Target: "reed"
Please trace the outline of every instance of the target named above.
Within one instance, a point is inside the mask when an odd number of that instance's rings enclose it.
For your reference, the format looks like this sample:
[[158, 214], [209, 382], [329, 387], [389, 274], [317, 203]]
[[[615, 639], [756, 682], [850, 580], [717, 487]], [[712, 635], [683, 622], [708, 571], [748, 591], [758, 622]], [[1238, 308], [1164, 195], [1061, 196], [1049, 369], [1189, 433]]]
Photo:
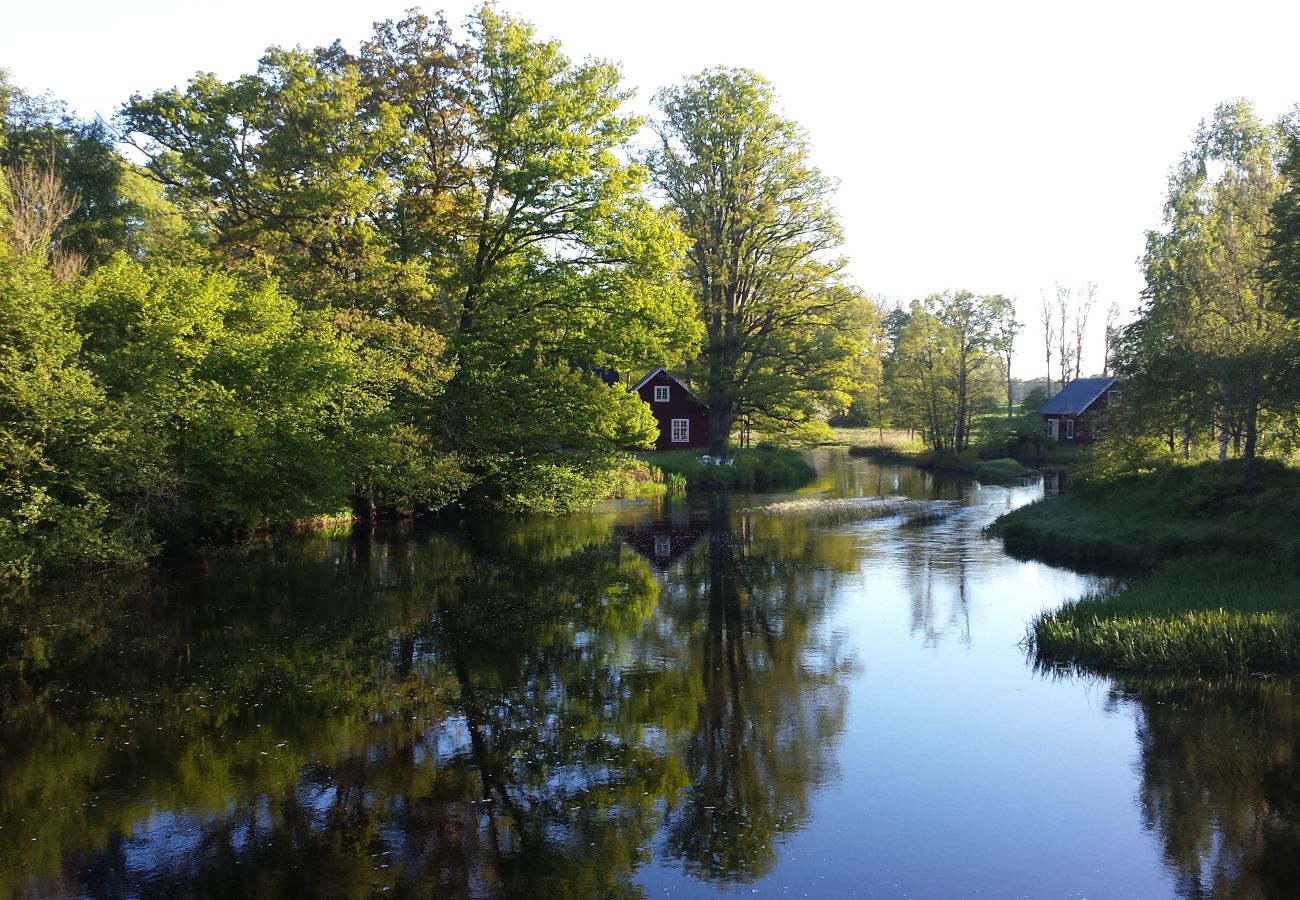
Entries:
[[957, 501], [875, 497], [869, 498], [822, 498], [818, 497], [784, 501], [751, 508], [747, 511], [812, 523], [833, 525], [898, 516], [907, 516], [909, 522], [925, 520], [933, 523], [954, 513], [961, 507]]

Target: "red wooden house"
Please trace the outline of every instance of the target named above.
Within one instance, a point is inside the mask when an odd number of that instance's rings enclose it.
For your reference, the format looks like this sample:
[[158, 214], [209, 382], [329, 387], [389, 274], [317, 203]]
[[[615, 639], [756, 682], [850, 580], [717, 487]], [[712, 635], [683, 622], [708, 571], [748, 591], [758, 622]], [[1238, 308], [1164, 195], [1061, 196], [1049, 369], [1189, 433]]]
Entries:
[[660, 367], [650, 372], [632, 388], [650, 408], [659, 426], [659, 435], [655, 446], [655, 450], [703, 449], [708, 447], [708, 409], [686, 385]]
[[1079, 378], [1067, 384], [1039, 411], [1046, 421], [1050, 437], [1059, 443], [1072, 444], [1089, 444], [1095, 441], [1102, 426], [1106, 412], [1120, 403], [1122, 399], [1122, 389], [1116, 378]]

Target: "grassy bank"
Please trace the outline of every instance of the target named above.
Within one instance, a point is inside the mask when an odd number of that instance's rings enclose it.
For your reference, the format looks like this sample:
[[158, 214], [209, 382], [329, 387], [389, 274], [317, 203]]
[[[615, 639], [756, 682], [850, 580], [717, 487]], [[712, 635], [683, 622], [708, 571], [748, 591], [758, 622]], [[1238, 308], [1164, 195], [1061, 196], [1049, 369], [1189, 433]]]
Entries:
[[1129, 476], [1025, 507], [1000, 518], [989, 530], [1003, 537], [1011, 551], [1074, 564], [1123, 566], [1141, 572], [1128, 586], [1080, 599], [1034, 620], [1030, 635], [1035, 653], [1042, 663], [1078, 665], [1096, 669], [1222, 673], [1300, 669], [1300, 544], [1294, 519], [1300, 504], [1300, 473], [1275, 463], [1262, 463], [1249, 479], [1238, 464], [1171, 466], [1145, 475]]
[[652, 455], [653, 465], [663, 470], [667, 477], [677, 476], [685, 479], [686, 486], [692, 489], [718, 489], [722, 488], [762, 490], [795, 487], [805, 485], [815, 477], [816, 472], [799, 451], [765, 445], [760, 447], [733, 451], [732, 464], [723, 466], [703, 462], [701, 453], [693, 451], [658, 452]]

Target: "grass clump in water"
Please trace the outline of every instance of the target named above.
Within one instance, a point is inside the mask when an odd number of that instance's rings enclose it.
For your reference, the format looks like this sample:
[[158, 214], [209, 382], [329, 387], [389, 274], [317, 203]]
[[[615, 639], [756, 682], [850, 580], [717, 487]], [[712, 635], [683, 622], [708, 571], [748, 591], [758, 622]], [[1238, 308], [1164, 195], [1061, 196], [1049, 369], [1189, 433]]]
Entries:
[[1107, 670], [1219, 673], [1300, 670], [1300, 576], [1284, 567], [1237, 556], [1175, 559], [1157, 568], [1150, 576], [1126, 588], [1085, 597], [1038, 617], [1031, 625], [1029, 639], [1038, 661]]
[[759, 506], [749, 511], [758, 512], [811, 523], [834, 525], [901, 515], [909, 516], [909, 520], [928, 517], [929, 521], [936, 521], [957, 511], [961, 505], [955, 501], [932, 501], [897, 498], [803, 498]]
[[1250, 473], [1237, 464], [1178, 465], [1084, 484], [1078, 493], [1037, 502], [1000, 518], [991, 528], [1015, 552], [1077, 564], [1126, 566], [1146, 573], [1126, 587], [1079, 599], [1032, 622], [1029, 639], [1040, 663], [1069, 664], [1095, 669], [1224, 673], [1300, 670], [1300, 538], [1293, 518], [1300, 507], [1300, 472], [1277, 463], [1259, 461]]
[[728, 488], [755, 489], [759, 490], [802, 486], [815, 478], [816, 471], [800, 451], [768, 445], [761, 445], [754, 448], [738, 449], [734, 451], [729, 465], [718, 465], [704, 462], [700, 453], [692, 451], [671, 451], [654, 453], [652, 460], [668, 476], [678, 475], [685, 479], [686, 487], [707, 489]]
[[971, 448], [959, 454], [937, 452], [920, 448], [872, 445], [868, 446], [851, 446], [848, 451], [851, 456], [866, 457], [879, 463], [915, 466], [921, 468], [966, 473], [985, 483], [1005, 483], [1019, 481], [1031, 476], [1031, 470], [1018, 461], [1009, 457], [981, 459], [977, 449]]

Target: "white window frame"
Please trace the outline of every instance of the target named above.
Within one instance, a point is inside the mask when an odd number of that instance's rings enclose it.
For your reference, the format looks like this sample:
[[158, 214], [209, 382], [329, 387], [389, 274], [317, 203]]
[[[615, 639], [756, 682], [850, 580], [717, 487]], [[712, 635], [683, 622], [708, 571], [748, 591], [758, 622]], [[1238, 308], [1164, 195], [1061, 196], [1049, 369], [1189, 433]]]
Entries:
[[1073, 418], [1069, 418], [1065, 420], [1066, 422], [1066, 440], [1074, 440], [1075, 427], [1074, 429], [1075, 422]]
[[1054, 440], [1059, 440], [1059, 419], [1049, 419], [1049, 431], [1050, 437]]
[[670, 424], [670, 442], [675, 443], [688, 443], [690, 439], [690, 420], [687, 418], [672, 418]]
[[655, 403], [669, 402], [670, 398], [670, 386], [666, 385], [655, 385], [653, 395]]

